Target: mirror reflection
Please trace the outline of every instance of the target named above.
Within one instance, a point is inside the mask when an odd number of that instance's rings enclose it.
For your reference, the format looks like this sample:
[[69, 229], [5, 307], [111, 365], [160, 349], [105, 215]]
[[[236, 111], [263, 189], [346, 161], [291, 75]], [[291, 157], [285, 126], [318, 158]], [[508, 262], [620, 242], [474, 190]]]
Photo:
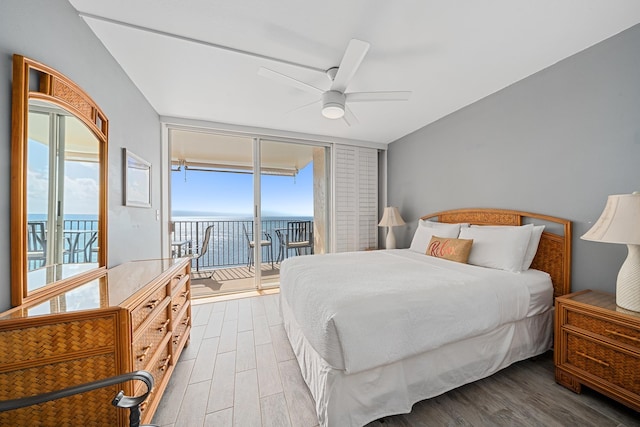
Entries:
[[54, 104], [33, 99], [29, 101], [26, 192], [27, 214], [27, 290], [31, 291], [46, 285], [98, 267], [98, 234], [100, 166], [100, 142], [90, 129], [74, 115]]

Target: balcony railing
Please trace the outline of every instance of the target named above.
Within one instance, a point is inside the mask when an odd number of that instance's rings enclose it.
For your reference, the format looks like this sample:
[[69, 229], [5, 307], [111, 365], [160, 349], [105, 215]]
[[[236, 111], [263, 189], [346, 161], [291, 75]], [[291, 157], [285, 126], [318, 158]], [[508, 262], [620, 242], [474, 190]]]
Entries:
[[[63, 222], [63, 245], [64, 251], [62, 257], [62, 264], [77, 263], [97, 263], [97, 251], [98, 241], [97, 237], [98, 227], [98, 220], [76, 219], [65, 219]], [[30, 223], [41, 223], [42, 227], [29, 227], [27, 239], [28, 243], [28, 252], [42, 254], [34, 260], [29, 256], [28, 263], [28, 271], [34, 270], [44, 266], [45, 262], [46, 244], [47, 236], [46, 238], [47, 221], [27, 221]], [[76, 233], [79, 231], [87, 233]]]
[[[194, 248], [199, 248], [202, 243], [205, 231], [209, 226], [213, 226], [207, 253], [199, 261], [200, 269], [208, 269], [243, 265], [247, 265], [249, 260], [249, 239], [253, 241], [253, 223], [251, 219], [227, 219], [223, 220], [185, 221], [174, 221], [174, 241], [181, 241], [186, 240], [191, 241]], [[276, 236], [275, 229], [285, 229], [290, 221], [310, 220], [309, 218], [289, 217], [274, 219], [262, 219], [261, 224], [262, 232], [269, 236], [272, 242], [271, 247], [265, 245], [261, 250], [262, 262], [276, 261], [278, 254], [279, 242]], [[249, 237], [245, 236], [245, 229]], [[191, 266], [195, 268], [195, 263]]]

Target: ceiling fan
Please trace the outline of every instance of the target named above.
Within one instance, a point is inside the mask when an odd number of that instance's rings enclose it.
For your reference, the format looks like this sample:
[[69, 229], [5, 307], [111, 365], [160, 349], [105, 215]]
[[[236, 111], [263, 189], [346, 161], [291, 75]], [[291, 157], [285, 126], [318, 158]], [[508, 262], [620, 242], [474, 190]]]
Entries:
[[347, 87], [365, 56], [370, 46], [367, 42], [355, 39], [351, 39], [344, 54], [339, 66], [330, 68], [326, 72], [332, 83], [326, 91], [281, 73], [262, 67], [257, 71], [260, 75], [317, 95], [322, 97], [313, 102], [296, 108], [303, 108], [322, 101], [322, 116], [331, 119], [343, 118], [348, 126], [357, 123], [356, 117], [348, 107], [347, 103], [359, 102], [404, 101], [408, 100], [411, 92], [407, 91], [361, 92], [345, 93]]

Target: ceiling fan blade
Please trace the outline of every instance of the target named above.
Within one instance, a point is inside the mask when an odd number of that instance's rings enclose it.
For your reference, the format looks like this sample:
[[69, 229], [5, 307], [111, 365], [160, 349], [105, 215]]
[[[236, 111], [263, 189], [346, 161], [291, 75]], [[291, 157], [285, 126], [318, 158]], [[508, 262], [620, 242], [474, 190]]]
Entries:
[[355, 74], [366, 54], [370, 46], [369, 43], [355, 39], [351, 39], [339, 66], [338, 71], [331, 86], [331, 90], [342, 92], [344, 92], [352, 78]]
[[382, 92], [358, 92], [344, 94], [347, 102], [366, 102], [389, 101], [404, 101], [408, 100], [412, 92], [408, 91], [386, 91]]
[[350, 109], [346, 106], [345, 107], [345, 113], [343, 117], [342, 118], [345, 123], [349, 126], [355, 125], [359, 123], [358, 119], [356, 117]]
[[296, 79], [272, 70], [262, 67], [260, 67], [258, 71], [258, 75], [265, 77], [296, 88], [303, 91], [308, 92], [315, 94], [322, 94], [324, 91], [320, 89]]
[[305, 108], [310, 106], [321, 102], [321, 99], [319, 99], [303, 105], [302, 105], [288, 111], [287, 110], [287, 114], [293, 113], [294, 112]]

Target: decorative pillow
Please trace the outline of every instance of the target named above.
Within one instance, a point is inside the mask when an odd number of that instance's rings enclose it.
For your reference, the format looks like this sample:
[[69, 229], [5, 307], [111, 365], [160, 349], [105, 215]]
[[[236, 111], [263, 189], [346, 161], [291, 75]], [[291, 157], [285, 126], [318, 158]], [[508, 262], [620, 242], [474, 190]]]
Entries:
[[454, 224], [440, 223], [429, 221], [419, 220], [418, 226], [415, 232], [409, 249], [419, 253], [424, 254], [433, 235], [437, 235], [441, 237], [446, 237], [455, 238], [459, 236], [460, 224]]
[[533, 227], [532, 223], [524, 226], [473, 226], [461, 229], [459, 238], [469, 239], [473, 239], [474, 243], [468, 261], [469, 264], [515, 272], [521, 272], [524, 260]]
[[449, 238], [441, 238], [434, 235], [431, 239], [426, 251], [426, 255], [463, 263], [467, 262], [472, 246], [473, 240]]
[[[544, 225], [532, 225], [528, 224], [523, 227], [533, 227], [531, 233], [526, 252], [525, 253], [521, 270], [522, 271], [528, 270], [536, 254], [542, 233], [545, 227]], [[473, 225], [470, 227], [479, 228], [477, 227], [498, 229], [513, 228], [518, 228], [521, 226], [485, 226]]]

